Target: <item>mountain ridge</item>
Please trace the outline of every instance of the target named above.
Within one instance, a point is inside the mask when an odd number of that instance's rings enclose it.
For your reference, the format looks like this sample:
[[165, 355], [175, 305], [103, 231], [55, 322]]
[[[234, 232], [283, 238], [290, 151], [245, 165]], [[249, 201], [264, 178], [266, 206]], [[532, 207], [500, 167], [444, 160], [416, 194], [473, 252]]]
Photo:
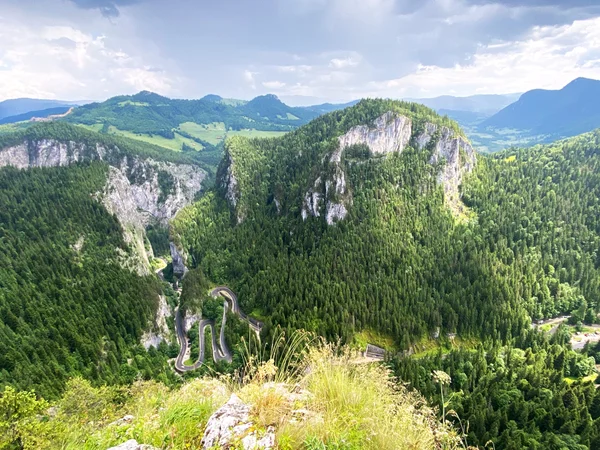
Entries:
[[8, 99], [0, 102], [0, 120], [12, 116], [16, 116], [34, 111], [39, 111], [47, 109], [68, 106], [77, 106], [81, 104], [81, 102], [75, 101], [68, 101], [44, 99], [24, 98], [18, 98], [14, 99]]
[[500, 111], [482, 123], [481, 127], [508, 128], [526, 130], [532, 135], [547, 135], [553, 138], [570, 136], [589, 131], [600, 126], [600, 114], [595, 106], [600, 100], [600, 81], [581, 77], [572, 81], [562, 88], [557, 90], [551, 90], [537, 89], [524, 93], [519, 100]]

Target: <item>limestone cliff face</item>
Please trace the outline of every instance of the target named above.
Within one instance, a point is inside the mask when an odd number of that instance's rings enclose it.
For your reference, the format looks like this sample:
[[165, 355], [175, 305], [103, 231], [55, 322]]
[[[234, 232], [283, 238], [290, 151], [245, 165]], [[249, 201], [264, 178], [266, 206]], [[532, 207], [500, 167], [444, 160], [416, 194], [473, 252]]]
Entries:
[[184, 258], [174, 243], [170, 243], [170, 251], [172, 259], [173, 273], [177, 277], [181, 278], [187, 273], [188, 269], [185, 264]]
[[[441, 167], [437, 180], [444, 190], [446, 203], [457, 216], [465, 209], [460, 199], [459, 187], [465, 174], [471, 172], [476, 163], [476, 154], [469, 142], [448, 128], [429, 123], [425, 123], [424, 130], [413, 134], [413, 124], [410, 118], [390, 111], [375, 120], [372, 127], [365, 125], [356, 126], [338, 138], [339, 146], [329, 157], [327, 175], [320, 175], [304, 196], [302, 208], [302, 216], [305, 221], [309, 215], [320, 218], [323, 207], [327, 223], [331, 225], [345, 218], [352, 203], [352, 192], [346, 181], [347, 177], [342, 157], [347, 148], [356, 145], [364, 145], [368, 147], [373, 158], [395, 153], [401, 153], [411, 142], [420, 150], [425, 151], [433, 146], [430, 164]], [[325, 188], [323, 193], [323, 183]]]
[[224, 191], [226, 199], [233, 211], [235, 211], [237, 222], [242, 223], [245, 217], [245, 214], [240, 204], [240, 199], [241, 195], [239, 183], [235, 173], [235, 163], [231, 155], [227, 151], [217, 174], [217, 181], [219, 185]]
[[108, 147], [98, 144], [93, 145], [77, 142], [64, 142], [47, 139], [38, 141], [29, 140], [0, 150], [0, 167], [9, 165], [22, 169], [37, 167], [47, 167], [66, 166], [74, 163], [98, 160], [107, 162], [110, 166], [107, 182], [103, 192], [97, 194], [109, 212], [115, 214], [123, 227], [125, 240], [129, 243], [134, 251], [134, 261], [132, 265], [140, 274], [149, 274], [149, 259], [144, 230], [149, 221], [158, 221], [166, 224], [181, 208], [190, 204], [201, 189], [206, 172], [198, 167], [192, 165], [164, 162], [138, 156], [122, 155], [117, 147]]
[[[444, 189], [446, 203], [456, 215], [464, 211], [465, 207], [460, 198], [459, 188], [462, 182], [464, 175], [471, 172], [474, 168], [476, 164], [476, 153], [469, 142], [461, 136], [456, 136], [453, 131], [445, 127], [441, 127], [437, 141], [430, 160], [430, 164], [437, 165], [441, 163], [442, 167], [438, 176], [438, 183], [442, 185]], [[438, 132], [438, 128], [435, 124], [427, 123], [423, 133], [417, 137], [417, 144], [420, 150], [427, 146]]]
[[388, 112], [383, 115], [374, 121], [374, 126], [369, 128], [366, 124], [354, 127], [345, 134], [338, 138], [340, 145], [338, 151], [333, 154], [331, 160], [337, 162], [341, 162], [341, 155], [344, 149], [350, 146], [358, 144], [366, 144], [374, 155], [384, 155], [393, 152], [401, 152], [409, 144], [412, 134], [412, 120], [408, 117], [396, 114], [392, 112]]
[[142, 335], [141, 343], [147, 350], [151, 347], [158, 348], [161, 342], [169, 342], [171, 338], [171, 334], [167, 322], [167, 318], [172, 316], [172, 312], [164, 296], [160, 294], [159, 298], [159, 302], [155, 319], [150, 325], [148, 330]]

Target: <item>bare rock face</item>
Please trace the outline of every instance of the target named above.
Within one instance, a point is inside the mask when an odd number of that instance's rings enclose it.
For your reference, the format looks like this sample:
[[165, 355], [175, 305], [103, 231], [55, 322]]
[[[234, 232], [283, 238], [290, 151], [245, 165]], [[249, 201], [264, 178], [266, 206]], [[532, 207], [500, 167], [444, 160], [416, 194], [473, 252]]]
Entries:
[[172, 259], [173, 273], [177, 277], [181, 278], [187, 273], [188, 269], [185, 264], [185, 260], [179, 251], [174, 243], [170, 243], [170, 251]]
[[344, 203], [338, 203], [328, 202], [327, 206], [327, 210], [326, 219], [328, 225], [332, 225], [338, 221], [343, 219], [347, 216], [348, 211]]
[[353, 127], [346, 133], [338, 138], [339, 146], [329, 157], [329, 174], [323, 184], [323, 175], [319, 176], [312, 187], [304, 195], [302, 210], [302, 217], [305, 221], [309, 216], [320, 217], [323, 203], [325, 203], [325, 218], [329, 226], [345, 218], [352, 203], [352, 192], [346, 181], [347, 177], [342, 159], [345, 150], [349, 147], [359, 144], [368, 146], [373, 157], [382, 156], [392, 153], [401, 153], [410, 143], [412, 138], [418, 150], [423, 150], [435, 141], [432, 155], [429, 162], [433, 165], [441, 165], [437, 181], [444, 189], [446, 203], [457, 216], [466, 209], [460, 198], [459, 187], [462, 182], [464, 175], [472, 171], [476, 163], [476, 154], [469, 142], [447, 127], [440, 127], [431, 123], [426, 123], [423, 131], [413, 137], [413, 123], [408, 117], [389, 111], [374, 121], [373, 127], [362, 125]]
[[238, 187], [238, 182], [234, 174], [233, 165], [233, 161], [230, 154], [226, 157], [228, 158], [226, 165], [227, 168], [225, 174], [223, 181], [223, 185], [226, 186], [226, 193], [225, 197], [233, 208], [235, 208], [239, 201], [240, 193]]
[[170, 336], [169, 328], [166, 319], [172, 316], [172, 312], [166, 300], [166, 296], [160, 295], [159, 298], [159, 302], [156, 315], [154, 322], [150, 324], [149, 330], [142, 335], [141, 343], [147, 351], [151, 347], [157, 348], [163, 342], [169, 342]]
[[139, 444], [136, 440], [132, 439], [122, 444], [118, 446], [109, 448], [108, 450], [160, 450], [152, 446], [143, 444]]
[[471, 172], [474, 168], [476, 164], [476, 153], [469, 142], [461, 136], [457, 136], [453, 131], [446, 127], [442, 127], [438, 130], [436, 125], [428, 123], [425, 130], [421, 135], [417, 137], [417, 143], [420, 150], [430, 143], [435, 133], [439, 131], [439, 136], [429, 162], [433, 165], [443, 164], [437, 179], [438, 183], [443, 186], [445, 195], [445, 201], [452, 211], [457, 215], [465, 211], [465, 207], [460, 198], [459, 188], [462, 182], [464, 175]]
[[116, 215], [124, 230], [124, 238], [135, 251], [135, 261], [127, 265], [143, 275], [149, 274], [149, 256], [144, 240], [144, 229], [149, 222], [158, 221], [166, 224], [180, 209], [192, 203], [196, 195], [202, 188], [202, 183], [207, 173], [199, 167], [185, 164], [178, 164], [134, 156], [119, 156], [122, 152], [116, 147], [106, 147], [99, 144], [91, 145], [75, 142], [64, 142], [48, 139], [34, 141], [25, 141], [17, 145], [0, 149], [0, 167], [9, 165], [22, 169], [37, 167], [47, 167], [66, 166], [74, 163], [97, 160], [106, 161], [110, 166], [108, 179], [103, 192], [97, 195], [109, 212]]
[[321, 177], [318, 177], [314, 184], [313, 188], [311, 189], [305, 194], [303, 207], [301, 213], [301, 214], [305, 221], [309, 214], [315, 217], [319, 217], [320, 215], [321, 202], [323, 197], [322, 193], [319, 191], [322, 191], [322, 184]]
[[358, 144], [366, 144], [374, 155], [384, 155], [393, 152], [401, 152], [409, 144], [412, 133], [412, 123], [411, 119], [405, 116], [389, 111], [374, 121], [374, 127], [371, 128], [366, 125], [362, 125], [354, 127], [345, 134], [339, 137], [340, 146], [340, 150], [332, 155], [332, 161], [340, 162], [341, 158], [341, 154], [347, 147]]
[[228, 449], [241, 447], [233, 445], [241, 445], [244, 450], [272, 449], [275, 448], [275, 431], [271, 426], [263, 433], [258, 433], [254, 428], [250, 416], [251, 407], [242, 402], [240, 398], [233, 394], [227, 403], [213, 414], [208, 421], [202, 441], [202, 445], [205, 450], [217, 448]]
[[309, 215], [320, 217], [320, 202], [322, 198], [326, 199], [325, 216], [328, 225], [332, 225], [346, 217], [352, 201], [352, 196], [347, 186], [345, 169], [342, 164], [342, 155], [348, 147], [359, 144], [368, 146], [373, 156], [382, 156], [393, 152], [401, 153], [410, 142], [412, 130], [412, 120], [405, 116], [389, 111], [374, 121], [373, 127], [362, 125], [353, 127], [346, 133], [338, 138], [339, 146], [330, 156], [329, 162], [333, 167], [330, 178], [325, 181], [325, 192], [323, 196], [319, 190], [321, 182], [320, 176], [315, 183], [315, 187], [306, 193], [301, 215], [305, 221]]
[[225, 161], [225, 170], [218, 181], [220, 185], [225, 188], [225, 197], [230, 206], [236, 213], [237, 222], [238, 224], [243, 222], [245, 218], [245, 214], [241, 207], [239, 207], [240, 203], [241, 193], [238, 180], [235, 174], [235, 164], [230, 154], [227, 154]]

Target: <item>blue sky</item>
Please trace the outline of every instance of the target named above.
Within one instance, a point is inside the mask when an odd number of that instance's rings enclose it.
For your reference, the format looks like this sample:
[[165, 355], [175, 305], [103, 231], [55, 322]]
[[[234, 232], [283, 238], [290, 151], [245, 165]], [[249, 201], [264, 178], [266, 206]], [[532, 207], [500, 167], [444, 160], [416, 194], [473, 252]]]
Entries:
[[149, 90], [173, 97], [197, 98], [209, 93], [244, 99], [271, 92], [291, 103], [302, 104], [329, 101], [341, 102], [367, 96], [398, 98], [521, 92], [534, 88], [559, 88], [580, 75], [600, 79], [600, 6], [592, 0], [273, 0], [0, 0], [0, 98], [30, 97], [101, 100], [111, 96]]

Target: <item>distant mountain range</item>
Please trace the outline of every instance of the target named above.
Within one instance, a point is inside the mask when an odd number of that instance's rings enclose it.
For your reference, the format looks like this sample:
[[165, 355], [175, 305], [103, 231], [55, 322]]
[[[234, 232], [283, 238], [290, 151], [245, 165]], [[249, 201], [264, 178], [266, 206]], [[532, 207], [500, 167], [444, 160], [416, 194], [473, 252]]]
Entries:
[[559, 90], [543, 90], [539, 89], [526, 92], [519, 100], [503, 109], [482, 123], [482, 127], [492, 127], [498, 129], [506, 128], [526, 130], [533, 135], [547, 135], [565, 137], [585, 132], [600, 126], [600, 81], [584, 78], [578, 78]]
[[[238, 134], [250, 137], [272, 137], [295, 129], [321, 115], [356, 105], [358, 100], [340, 104], [327, 103], [309, 106], [293, 107], [283, 103], [276, 95], [263, 95], [249, 101], [225, 98], [212, 94], [196, 100], [172, 99], [146, 91], [134, 95], [113, 97], [103, 102], [91, 103], [78, 107], [63, 120], [100, 132], [120, 135], [149, 142], [174, 150], [209, 150], [223, 142], [226, 137]], [[560, 90], [533, 90], [522, 94], [490, 95], [477, 95], [464, 97], [444, 96], [432, 98], [415, 98], [406, 100], [423, 104], [458, 122], [477, 148], [482, 151], [496, 151], [514, 145], [526, 146], [572, 136], [600, 127], [600, 81], [579, 77]], [[0, 102], [0, 125], [65, 113], [74, 102], [32, 99], [17, 99]], [[210, 157], [212, 163], [219, 158], [216, 153]]]
[[64, 114], [68, 112], [73, 106], [60, 106], [52, 108], [36, 111], [32, 111], [17, 115], [7, 117], [0, 119], [0, 125], [5, 124], [17, 123], [19, 122], [28, 121], [35, 118], [43, 119], [47, 118], [51, 118], [51, 116], [59, 116]]
[[308, 109], [287, 106], [274, 95], [259, 96], [249, 101], [226, 99], [216, 95], [209, 95], [197, 100], [171, 99], [148, 91], [144, 91], [134, 95], [113, 97], [101, 103], [93, 103], [78, 108], [67, 118], [69, 122], [90, 125], [113, 126], [120, 130], [137, 133], [156, 134], [173, 139], [173, 130], [186, 123], [205, 125], [222, 124], [225, 132], [229, 130], [237, 131], [247, 129], [266, 131], [289, 131], [315, 118], [319, 114]]
[[0, 119], [4, 119], [10, 117], [43, 110], [68, 106], [77, 106], [82, 104], [85, 102], [75, 102], [56, 100], [37, 99], [27, 98], [20, 98], [18, 99], [11, 99], [0, 102]]
[[505, 95], [477, 95], [462, 97], [448, 96], [448, 95], [432, 98], [427, 98], [405, 99], [409, 101], [423, 104], [437, 111], [456, 111], [476, 113], [487, 115], [491, 115], [499, 111], [519, 99], [521, 94], [507, 94]]

